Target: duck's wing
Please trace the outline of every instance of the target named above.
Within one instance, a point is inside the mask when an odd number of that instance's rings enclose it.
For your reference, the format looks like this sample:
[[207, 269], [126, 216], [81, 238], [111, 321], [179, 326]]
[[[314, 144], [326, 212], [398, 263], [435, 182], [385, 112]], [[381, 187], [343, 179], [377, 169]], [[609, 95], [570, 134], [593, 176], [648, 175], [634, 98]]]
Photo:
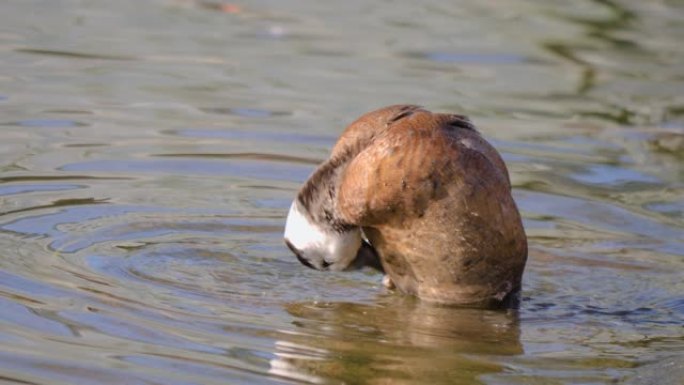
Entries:
[[[442, 198], [451, 193], [467, 194], [469, 190], [478, 189], [475, 185], [488, 180], [498, 180], [497, 184], [510, 188], [506, 166], [494, 148], [479, 135], [468, 119], [460, 115], [436, 114], [419, 108], [392, 122], [350, 161], [341, 178], [337, 193], [337, 210], [345, 221], [362, 226], [367, 226], [421, 215], [431, 202]], [[480, 173], [486, 173], [489, 177], [480, 179]]]

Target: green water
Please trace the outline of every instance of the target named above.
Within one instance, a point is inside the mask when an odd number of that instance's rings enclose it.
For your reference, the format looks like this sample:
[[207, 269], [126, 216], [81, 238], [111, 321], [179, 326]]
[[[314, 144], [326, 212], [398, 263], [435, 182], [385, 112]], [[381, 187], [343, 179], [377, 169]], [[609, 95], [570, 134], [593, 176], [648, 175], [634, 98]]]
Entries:
[[[59, 1], [7, 0], [0, 2], [0, 384], [264, 384], [281, 383], [364, 384], [682, 384], [684, 364], [684, 3], [677, 1], [545, 1], [377, 2], [252, 1], [223, 7], [221, 2], [182, 0]], [[530, 254], [520, 311], [504, 312], [434, 307], [383, 290], [380, 276], [370, 271], [329, 274], [304, 269], [282, 243], [282, 229], [288, 205], [302, 182], [326, 155], [343, 126], [364, 112], [395, 103], [417, 103], [434, 110], [467, 113], [506, 159], [529, 238]]]

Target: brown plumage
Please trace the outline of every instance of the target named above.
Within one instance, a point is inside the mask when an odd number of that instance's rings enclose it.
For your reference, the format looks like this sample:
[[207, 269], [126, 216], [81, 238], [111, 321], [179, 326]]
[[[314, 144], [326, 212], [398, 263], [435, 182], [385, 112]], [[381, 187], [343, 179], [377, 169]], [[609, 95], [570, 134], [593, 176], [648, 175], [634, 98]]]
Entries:
[[[317, 191], [311, 184], [320, 184], [323, 174], [331, 176], [326, 182], [327, 204], [309, 207], [311, 217], [334, 222], [336, 226], [360, 227], [379, 256], [382, 267], [398, 290], [428, 301], [452, 304], [489, 306], [501, 303], [519, 291], [527, 254], [527, 242], [519, 213], [511, 195], [511, 187], [506, 166], [497, 151], [481, 137], [467, 118], [461, 115], [433, 113], [416, 106], [398, 105], [374, 111], [364, 115], [347, 127], [332, 150], [330, 159], [320, 169], [334, 165], [335, 172], [326, 171], [314, 174], [298, 197], [299, 201], [310, 199]], [[326, 206], [327, 215], [314, 212]]]

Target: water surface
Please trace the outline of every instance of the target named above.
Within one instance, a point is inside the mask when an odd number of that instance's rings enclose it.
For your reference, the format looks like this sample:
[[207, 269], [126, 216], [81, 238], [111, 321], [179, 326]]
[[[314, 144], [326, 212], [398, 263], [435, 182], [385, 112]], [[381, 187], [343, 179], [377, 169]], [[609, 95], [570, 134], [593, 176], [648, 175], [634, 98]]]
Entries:
[[[0, 4], [0, 336], [0, 382], [27, 384], [364, 384], [679, 384], [684, 375], [684, 150], [684, 10], [680, 1], [529, 1], [444, 3], [257, 1], [241, 3], [184, 0], [114, 1], [110, 2], [10, 0]], [[531, 247], [519, 311], [491, 311], [430, 306], [382, 289], [381, 276], [370, 271], [328, 275], [305, 269], [280, 241], [286, 211], [299, 186], [326, 155], [341, 129], [358, 115], [382, 105], [413, 102], [434, 110], [467, 113], [507, 160]]]

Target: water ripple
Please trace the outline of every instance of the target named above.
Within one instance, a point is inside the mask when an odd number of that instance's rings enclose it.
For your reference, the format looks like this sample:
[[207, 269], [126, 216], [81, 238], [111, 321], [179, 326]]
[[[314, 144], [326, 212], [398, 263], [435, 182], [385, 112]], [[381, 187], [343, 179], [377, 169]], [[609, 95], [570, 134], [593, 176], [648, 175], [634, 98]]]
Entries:
[[61, 166], [59, 170], [71, 172], [97, 172], [120, 173], [127, 175], [144, 174], [144, 173], [155, 174], [166, 173], [180, 175], [200, 175], [229, 176], [245, 178], [256, 180], [295, 181], [304, 181], [311, 172], [311, 167], [300, 167], [285, 164], [250, 161], [242, 159], [238, 162], [227, 160], [170, 159], [128, 160], [121, 160], [102, 160], [72, 163]]

